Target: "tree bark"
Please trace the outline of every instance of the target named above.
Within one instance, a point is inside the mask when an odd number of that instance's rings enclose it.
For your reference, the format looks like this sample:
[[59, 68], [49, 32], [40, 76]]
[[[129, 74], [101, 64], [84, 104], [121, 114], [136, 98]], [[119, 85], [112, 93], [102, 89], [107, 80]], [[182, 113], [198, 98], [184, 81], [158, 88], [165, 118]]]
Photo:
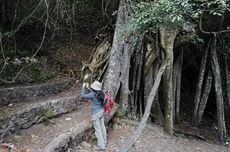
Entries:
[[222, 141], [224, 140], [224, 138], [226, 131], [224, 115], [224, 110], [223, 99], [222, 88], [221, 77], [219, 64], [216, 49], [216, 35], [214, 35], [214, 38], [212, 50], [212, 67], [214, 78], [215, 90], [216, 94], [217, 110], [218, 130], [219, 140]]
[[[160, 66], [159, 61], [159, 52], [157, 34], [156, 36], [156, 40], [154, 41], [149, 42], [147, 45], [147, 52], [145, 56], [146, 59], [145, 62], [144, 74], [145, 78], [144, 97], [146, 98], [143, 100], [147, 101], [149, 93], [150, 93], [158, 72]], [[164, 117], [161, 110], [158, 99], [158, 93], [157, 93], [152, 106], [150, 114], [151, 118], [151, 120], [158, 120], [163, 126]], [[151, 44], [154, 43], [156, 44]], [[156, 46], [153, 46], [154, 45]]]
[[212, 79], [213, 79], [211, 71], [209, 71], [208, 74], [206, 81], [206, 82], [202, 96], [200, 101], [200, 105], [199, 105], [197, 117], [198, 124], [199, 126], [204, 112], [204, 110], [206, 106], [206, 105], [209, 95], [211, 88], [212, 83]]
[[[123, 56], [122, 60], [123, 64], [121, 65], [122, 69], [121, 76], [121, 82], [122, 86], [121, 87], [121, 92], [122, 110], [124, 113], [127, 109], [129, 105], [129, 96], [130, 92], [129, 83], [130, 67], [131, 55], [133, 54], [134, 50], [140, 50], [141, 48], [142, 41], [143, 37], [141, 36], [136, 35], [128, 39], [130, 40], [125, 43], [123, 53], [122, 51]], [[127, 4], [123, 7], [125, 7], [124, 16], [125, 24], [127, 24], [130, 20], [132, 16], [132, 13], [130, 9]]]
[[130, 54], [132, 54], [130, 46], [130, 44], [126, 44], [123, 55], [124, 65], [122, 69], [121, 77], [121, 81], [122, 85], [121, 88], [121, 93], [122, 107], [122, 111], [126, 111], [126, 109], [128, 106], [129, 96], [128, 98], [129, 94], [129, 80], [130, 58]]
[[164, 129], [167, 134], [172, 135], [173, 133], [173, 114], [174, 106], [173, 95], [173, 84], [172, 80], [173, 66], [173, 47], [176, 35], [178, 33], [176, 29], [173, 29], [169, 27], [165, 27], [160, 29], [161, 38], [161, 42], [162, 46], [165, 50], [166, 54], [165, 59], [167, 63], [167, 66], [164, 74], [165, 84], [165, 89], [167, 89], [163, 91], [165, 91], [165, 116]]
[[226, 44], [224, 42], [223, 38], [219, 40], [223, 43], [221, 43], [221, 47], [223, 52], [222, 56], [223, 60], [223, 65], [225, 80], [224, 84], [226, 88], [225, 94], [226, 92], [227, 101], [229, 105], [229, 109], [230, 107], [230, 82], [229, 73], [228, 58], [229, 53], [228, 52], [224, 47]]
[[159, 70], [155, 81], [151, 91], [148, 98], [146, 108], [145, 107], [145, 112], [141, 121], [137, 128], [134, 132], [130, 138], [128, 138], [128, 142], [123, 145], [122, 146], [119, 150], [119, 152], [125, 152], [129, 151], [129, 150], [138, 138], [140, 135], [146, 124], [147, 119], [150, 113], [151, 108], [153, 101], [158, 89], [161, 79], [162, 75], [166, 68], [166, 62], [164, 61], [161, 66]]
[[109, 63], [105, 79], [104, 84], [104, 89], [107, 90], [114, 98], [116, 95], [115, 93], [117, 89], [120, 85], [120, 79], [122, 68], [123, 67], [121, 67], [123, 63], [122, 60], [122, 53], [124, 49], [124, 43], [122, 43], [122, 34], [123, 28], [125, 24], [125, 14], [124, 12], [125, 0], [121, 0], [119, 6], [116, 24], [116, 27], [114, 35], [113, 41], [110, 58], [109, 59]]
[[[160, 123], [161, 124], [163, 125], [164, 120], [164, 116], [161, 110], [160, 103], [159, 105], [159, 100], [158, 96], [159, 94], [157, 91], [156, 98], [155, 97], [154, 102], [152, 108], [152, 112], [153, 118], [157, 119]], [[154, 65], [153, 71], [154, 69], [154, 75], [153, 73], [154, 80], [155, 82], [157, 75], [157, 73], [159, 69], [160, 65], [161, 64], [157, 63]]]
[[227, 59], [227, 55], [224, 55], [224, 61], [225, 69], [224, 67], [225, 71], [226, 80], [226, 84], [227, 92], [226, 90], [227, 94], [227, 99], [229, 106], [230, 109], [230, 83], [229, 72], [228, 67], [229, 69]]
[[205, 47], [204, 53], [202, 57], [201, 65], [199, 73], [199, 77], [196, 89], [194, 100], [195, 105], [193, 115], [192, 121], [195, 126], [198, 126], [198, 122], [197, 115], [200, 102], [202, 88], [203, 82], [206, 66], [207, 59], [208, 53], [210, 42], [210, 40], [209, 40]]

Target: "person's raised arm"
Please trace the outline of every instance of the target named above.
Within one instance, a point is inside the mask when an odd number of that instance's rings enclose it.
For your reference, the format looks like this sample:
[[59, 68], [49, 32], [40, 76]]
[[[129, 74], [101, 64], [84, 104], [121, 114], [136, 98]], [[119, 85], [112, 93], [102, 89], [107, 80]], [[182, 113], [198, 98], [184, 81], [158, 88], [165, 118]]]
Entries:
[[86, 88], [87, 86], [86, 82], [85, 84], [84, 82], [82, 87], [81, 94], [81, 98], [86, 99], [90, 99], [94, 98], [95, 94], [94, 92], [88, 92], [90, 91]]

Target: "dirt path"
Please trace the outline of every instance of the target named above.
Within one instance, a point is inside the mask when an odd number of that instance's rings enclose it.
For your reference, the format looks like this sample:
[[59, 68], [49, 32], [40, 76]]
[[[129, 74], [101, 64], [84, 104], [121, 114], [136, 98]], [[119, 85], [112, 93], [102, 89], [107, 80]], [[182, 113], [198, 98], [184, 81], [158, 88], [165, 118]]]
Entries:
[[[131, 152], [230, 152], [230, 147], [223, 146], [193, 139], [189, 139], [184, 137], [175, 137], [169, 136], [166, 134], [164, 132], [159, 126], [154, 125], [152, 126], [147, 126], [143, 133], [136, 143], [130, 151]], [[108, 135], [109, 143], [106, 152], [116, 152], [121, 145], [125, 140], [133, 131], [137, 125], [132, 124], [125, 121], [117, 120], [116, 118], [116, 122], [114, 125], [112, 131], [111, 129]], [[89, 152], [96, 152], [95, 147], [96, 142], [94, 141], [89, 143], [85, 142], [84, 142], [79, 146], [75, 149], [72, 151]]]
[[75, 126], [90, 117], [89, 114], [89, 109], [90, 105], [87, 101], [84, 105], [84, 107], [79, 110], [74, 111], [70, 113], [64, 114], [58, 117], [52, 119], [52, 123], [43, 123], [36, 125], [35, 125], [30, 128], [21, 131], [19, 135], [15, 135], [12, 143], [15, 147], [13, 152], [43, 152], [42, 149], [54, 138], [61, 133]]

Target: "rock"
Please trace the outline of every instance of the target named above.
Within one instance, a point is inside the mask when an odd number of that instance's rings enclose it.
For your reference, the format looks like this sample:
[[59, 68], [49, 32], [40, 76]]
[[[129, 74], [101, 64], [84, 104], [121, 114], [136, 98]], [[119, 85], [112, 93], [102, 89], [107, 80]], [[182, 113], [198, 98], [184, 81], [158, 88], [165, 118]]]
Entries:
[[[46, 95], [53, 94], [69, 89], [71, 86], [72, 85], [71, 80], [67, 80], [63, 81], [59, 81], [54, 83], [46, 83], [38, 85], [24, 86], [14, 87], [4, 88], [0, 89], [0, 107], [3, 106], [8, 106], [10, 107], [14, 105], [15, 104], [11, 102], [29, 101], [33, 100], [39, 97]], [[25, 77], [22, 78], [25, 79]]]
[[11, 107], [15, 104], [11, 103], [7, 106]]
[[115, 130], [120, 129], [120, 126], [118, 124], [114, 124], [113, 127]]
[[71, 133], [64, 133], [66, 134], [62, 134], [57, 137], [49, 144], [45, 147], [44, 151], [48, 152], [52, 152], [65, 151], [67, 149], [68, 145], [71, 140]]
[[15, 121], [17, 117], [16, 116], [12, 116], [11, 121]]
[[14, 136], [15, 141], [16, 140], [20, 140], [22, 137], [23, 136], [15, 135]]
[[69, 121], [72, 119], [69, 117], [64, 120]]
[[10, 128], [6, 128], [5, 130], [4, 128], [2, 135], [1, 134], [1, 139], [3, 139], [3, 141], [9, 141], [12, 134], [10, 130], [8, 129]]
[[92, 147], [90, 144], [85, 141], [82, 142], [82, 147], [86, 149], [88, 149]]
[[80, 149], [78, 150], [83, 149], [83, 147], [79, 145], [75, 148], [78, 149]]
[[9, 127], [10, 128], [16, 127], [15, 126], [15, 122], [11, 121], [10, 121], [8, 125]]

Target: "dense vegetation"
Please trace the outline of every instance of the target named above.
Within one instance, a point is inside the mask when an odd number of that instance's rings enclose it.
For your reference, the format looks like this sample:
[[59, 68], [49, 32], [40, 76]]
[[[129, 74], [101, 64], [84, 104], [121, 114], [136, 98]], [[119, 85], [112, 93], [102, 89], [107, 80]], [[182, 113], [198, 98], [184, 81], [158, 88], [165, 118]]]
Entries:
[[[13, 1], [15, 0], [1, 0], [0, 3], [1, 8], [0, 11], [0, 16], [1, 50], [0, 52], [1, 58], [0, 62], [2, 66], [1, 67], [0, 76], [2, 84], [13, 83], [26, 83], [38, 81], [45, 81], [56, 75], [55, 71], [66, 66], [66, 62], [59, 65], [52, 65], [47, 61], [47, 57], [51, 59], [55, 54], [59, 48], [65, 45], [73, 46], [71, 43], [82, 41], [92, 41], [101, 28], [112, 22], [112, 18], [106, 17], [107, 13], [111, 14], [115, 6], [111, 3], [110, 9], [101, 9], [102, 2], [98, 0], [91, 1], [87, 0], [74, 1], [72, 0], [35, 0], [31, 1], [21, 0]], [[46, 69], [45, 64], [49, 64], [50, 69]], [[60, 59], [57, 59], [59, 64], [60, 64]]]

